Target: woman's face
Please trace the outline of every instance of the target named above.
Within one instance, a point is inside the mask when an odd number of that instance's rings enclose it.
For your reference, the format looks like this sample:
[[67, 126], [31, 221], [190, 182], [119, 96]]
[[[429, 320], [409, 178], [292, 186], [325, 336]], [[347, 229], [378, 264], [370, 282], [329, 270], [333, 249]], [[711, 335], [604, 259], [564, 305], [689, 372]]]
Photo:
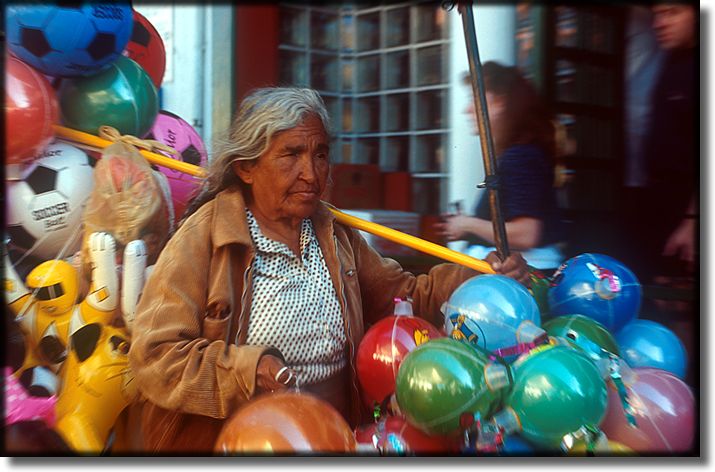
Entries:
[[[485, 93], [487, 109], [491, 128], [493, 133], [495, 132], [495, 128], [499, 128], [499, 120], [502, 115], [504, 102], [503, 97], [497, 95], [487, 90]], [[479, 135], [479, 131], [477, 117], [474, 103], [473, 99], [469, 101], [464, 113], [468, 113], [472, 120], [473, 127], [475, 134]]]
[[251, 187], [252, 202], [262, 214], [272, 219], [303, 219], [311, 215], [315, 209], [325, 188], [329, 170], [329, 140], [321, 120], [315, 114], [309, 114], [298, 126], [274, 135], [267, 150], [253, 163], [239, 163], [234, 167], [240, 178]]

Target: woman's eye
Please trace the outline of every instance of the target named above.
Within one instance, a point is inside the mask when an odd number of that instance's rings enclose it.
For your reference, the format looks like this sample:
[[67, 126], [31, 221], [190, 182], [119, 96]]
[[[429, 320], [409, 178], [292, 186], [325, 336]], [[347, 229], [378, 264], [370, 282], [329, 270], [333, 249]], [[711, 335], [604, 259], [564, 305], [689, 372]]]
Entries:
[[319, 153], [321, 154], [317, 154], [315, 157], [320, 160], [327, 160], [328, 158], [328, 154], [326, 153]]

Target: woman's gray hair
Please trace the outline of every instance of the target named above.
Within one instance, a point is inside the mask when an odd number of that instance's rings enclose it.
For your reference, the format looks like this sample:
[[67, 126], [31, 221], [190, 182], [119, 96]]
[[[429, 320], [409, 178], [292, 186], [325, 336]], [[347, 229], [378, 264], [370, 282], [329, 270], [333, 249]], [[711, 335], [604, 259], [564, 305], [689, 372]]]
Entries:
[[232, 162], [255, 160], [265, 152], [275, 134], [295, 127], [301, 123], [307, 114], [315, 114], [321, 121], [327, 133], [330, 134], [330, 119], [323, 101], [319, 94], [314, 90], [306, 88], [284, 87], [257, 88], [243, 99], [226, 139], [216, 142], [216, 151], [208, 169], [208, 173], [200, 194], [190, 205], [183, 218], [184, 219], [221, 191], [235, 184], [240, 184], [240, 180], [233, 170]]

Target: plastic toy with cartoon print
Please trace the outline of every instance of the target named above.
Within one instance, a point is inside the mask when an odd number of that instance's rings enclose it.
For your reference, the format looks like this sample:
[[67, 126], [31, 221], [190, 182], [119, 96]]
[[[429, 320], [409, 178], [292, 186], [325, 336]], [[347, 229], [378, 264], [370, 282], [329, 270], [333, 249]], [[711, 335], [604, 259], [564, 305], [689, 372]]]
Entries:
[[[90, 235], [91, 283], [88, 295], [78, 304], [78, 273], [71, 264], [63, 260], [50, 260], [42, 263], [32, 270], [23, 284], [10, 262], [5, 245], [3, 251], [5, 267], [5, 297], [10, 310], [20, 322], [28, 344], [27, 353], [24, 364], [18, 371], [17, 375], [36, 365], [48, 365], [57, 371], [66, 357], [69, 337], [84, 325], [97, 322], [107, 325], [112, 323], [120, 299], [119, 290], [119, 276], [116, 268], [114, 239], [107, 233], [97, 232]], [[131, 325], [139, 296], [144, 283], [146, 251], [143, 241], [132, 241], [124, 250], [123, 290], [121, 296], [121, 306], [125, 324]]]

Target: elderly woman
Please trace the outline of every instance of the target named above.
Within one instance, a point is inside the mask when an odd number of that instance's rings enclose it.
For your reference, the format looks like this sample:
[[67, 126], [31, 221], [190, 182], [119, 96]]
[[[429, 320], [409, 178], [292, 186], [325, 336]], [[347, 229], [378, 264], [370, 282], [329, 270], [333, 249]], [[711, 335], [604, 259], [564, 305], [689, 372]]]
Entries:
[[[298, 381], [300, 388], [328, 401], [354, 425], [360, 421], [360, 404], [354, 365], [355, 352], [367, 326], [392, 312], [394, 297], [412, 297], [415, 311], [438, 326], [443, 322], [439, 307], [457, 286], [477, 272], [451, 264], [436, 265], [428, 275], [415, 276], [403, 270], [396, 261], [380, 257], [355, 230], [336, 222], [327, 205], [319, 201], [329, 176], [329, 118], [320, 96], [310, 89], [270, 88], [255, 91], [242, 102], [230, 134], [230, 144], [212, 163], [204, 190], [161, 254], [137, 309], [130, 361], [139, 388], [145, 398], [136, 417], [141, 419], [141, 446], [144, 451], [211, 451], [222, 424], [237, 408], [259, 394], [287, 388]], [[495, 270], [527, 283], [528, 277], [523, 259], [518, 254], [501, 263], [491, 255]]]

